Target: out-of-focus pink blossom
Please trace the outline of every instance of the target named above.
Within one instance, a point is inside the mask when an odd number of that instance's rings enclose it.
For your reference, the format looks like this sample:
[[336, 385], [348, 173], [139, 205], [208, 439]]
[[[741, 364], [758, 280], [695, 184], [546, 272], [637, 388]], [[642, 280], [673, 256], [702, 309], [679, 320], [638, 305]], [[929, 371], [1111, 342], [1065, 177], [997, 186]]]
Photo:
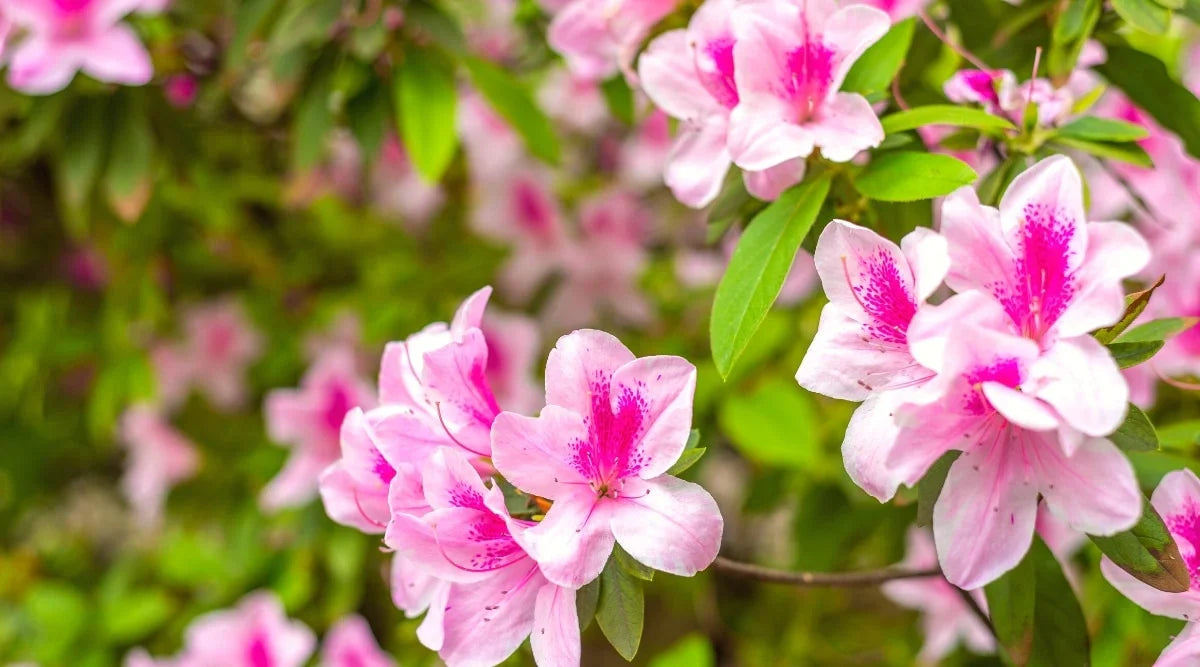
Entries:
[[665, 473], [681, 455], [690, 431], [696, 368], [682, 358], [661, 356], [638, 359], [614, 337], [601, 331], [580, 330], [561, 338], [546, 363], [546, 406], [536, 419], [503, 412], [493, 426], [493, 457], [497, 469], [520, 490], [554, 501], [542, 522], [515, 537], [550, 581], [575, 589], [598, 577], [615, 543], [647, 566], [687, 577], [709, 566], [719, 550], [723, 521], [715, 502], [703, 488]]
[[157, 388], [157, 403], [166, 411], [173, 410], [183, 403], [190, 390], [194, 369], [190, 357], [180, 344], [161, 342], [154, 345], [150, 351], [151, 364], [154, 370]]
[[246, 396], [245, 371], [262, 353], [262, 337], [247, 319], [239, 303], [230, 298], [192, 307], [184, 315], [185, 338], [180, 352], [186, 357], [186, 366], [191, 369], [191, 383], [203, 393], [218, 409], [229, 410], [243, 406]]
[[339, 439], [343, 420], [348, 411], [356, 407], [370, 410], [375, 404], [374, 391], [358, 375], [356, 359], [350, 351], [334, 349], [315, 361], [302, 380], [299, 389], [275, 389], [267, 395], [264, 402], [264, 414], [268, 433], [273, 441], [291, 446], [292, 452], [283, 469], [263, 490], [259, 503], [266, 509], [272, 510], [304, 504], [315, 497], [320, 473], [340, 456]]
[[73, 285], [83, 290], [92, 291], [97, 291], [101, 289], [107, 284], [109, 270], [106, 258], [97, 248], [89, 246], [81, 246], [67, 253], [63, 260], [67, 276]]
[[38, 95], [54, 93], [65, 87], [80, 69], [100, 81], [128, 85], [143, 85], [149, 82], [153, 73], [150, 57], [132, 29], [120, 21], [124, 16], [140, 8], [143, 0], [0, 0], [0, 13], [28, 32], [14, 47], [9, 64], [8, 82], [13, 88], [26, 93]]
[[120, 419], [119, 436], [128, 453], [125, 472], [121, 481], [122, 490], [142, 524], [156, 525], [160, 519], [167, 494], [173, 486], [193, 476], [197, 470], [198, 458], [194, 444], [170, 425], [153, 407], [139, 405], [127, 409]]
[[164, 94], [167, 100], [174, 108], [181, 109], [191, 107], [195, 100], [198, 93], [199, 87], [196, 77], [187, 73], [170, 76], [164, 83]]
[[178, 665], [191, 667], [303, 667], [315, 649], [316, 639], [311, 630], [301, 622], [289, 619], [277, 597], [270, 592], [255, 592], [246, 596], [232, 609], [211, 612], [194, 619], [185, 632], [183, 652], [177, 657]]
[[396, 136], [391, 135], [385, 140], [371, 176], [369, 188], [371, 202], [383, 214], [398, 217], [412, 230], [423, 229], [445, 203], [445, 193], [440, 186], [426, 182], [416, 171], [403, 147]]
[[[718, 284], [736, 247], [740, 232], [732, 229], [722, 240], [717, 248], [701, 250], [682, 249], [675, 258], [675, 275], [681, 284], [690, 288], [711, 288]], [[801, 302], [813, 292], [819, 281], [813, 255], [806, 250], [800, 248], [776, 300], [777, 305], [790, 306]]]
[[1019, 125], [1023, 122], [1023, 116], [1027, 103], [1037, 105], [1038, 124], [1042, 126], [1055, 126], [1069, 117], [1075, 99], [1069, 89], [1055, 87], [1049, 80], [1041, 78], [1018, 83], [1014, 74], [1007, 70], [959, 70], [945, 83], [944, 92], [952, 102], [978, 104], [991, 113], [1003, 115]]
[[662, 185], [664, 172], [672, 150], [672, 142], [669, 125], [669, 117], [660, 110], [655, 110], [646, 117], [623, 143], [618, 157], [617, 176], [621, 181], [639, 192]]
[[864, 0], [865, 3], [887, 12], [890, 18], [894, 21], [898, 21], [914, 15], [924, 8], [928, 4], [930, 0]]
[[396, 663], [392, 658], [381, 650], [368, 624], [360, 615], [348, 615], [332, 626], [324, 637], [320, 659], [320, 667], [395, 667]]
[[[989, 654], [996, 650], [992, 632], [976, 615], [963, 598], [963, 593], [940, 576], [923, 578], [889, 581], [881, 586], [882, 593], [898, 605], [922, 612], [921, 625], [926, 640], [917, 658], [921, 664], [936, 664], [952, 652], [960, 641], [974, 653]], [[927, 569], [937, 566], [937, 557], [932, 536], [925, 530], [911, 526], [906, 537], [907, 550], [901, 565], [907, 569]], [[986, 600], [980, 588], [969, 593], [983, 610], [987, 610]]]
[[464, 92], [459, 98], [457, 123], [472, 182], [477, 184], [502, 181], [527, 159], [525, 148], [521, 139], [504, 119], [498, 115], [478, 93]]
[[487, 379], [495, 394], [498, 403], [515, 412], [530, 413], [540, 407], [542, 396], [541, 388], [533, 380], [531, 372], [540, 343], [540, 334], [535, 321], [527, 316], [492, 311], [486, 314], [481, 325], [487, 346]]
[[470, 218], [473, 229], [486, 238], [511, 244], [514, 253], [500, 269], [500, 284], [505, 294], [519, 302], [527, 300], [547, 276], [562, 267], [566, 241], [559, 201], [552, 187], [551, 174], [546, 170], [534, 167], [514, 168], [503, 178], [476, 183], [476, 203]]
[[548, 30], [547, 39], [552, 49], [563, 56], [569, 68], [578, 76], [601, 81], [623, 70], [628, 77], [632, 75], [630, 66], [634, 55], [651, 28], [674, 9], [678, 0], [574, 0], [557, 10]]
[[580, 76], [572, 72], [567, 67], [558, 67], [549, 72], [539, 88], [537, 96], [539, 104], [552, 119], [573, 130], [588, 135], [594, 135], [605, 123], [609, 117], [608, 108], [598, 82], [594, 79]]

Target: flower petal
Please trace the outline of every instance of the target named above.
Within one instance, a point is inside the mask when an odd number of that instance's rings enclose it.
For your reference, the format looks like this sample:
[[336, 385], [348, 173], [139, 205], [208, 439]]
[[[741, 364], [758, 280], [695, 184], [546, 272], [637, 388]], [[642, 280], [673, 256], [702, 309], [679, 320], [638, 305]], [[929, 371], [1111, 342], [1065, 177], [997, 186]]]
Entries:
[[534, 623], [530, 637], [530, 641], [536, 664], [540, 665], [569, 667], [580, 664], [581, 654], [580, 631], [578, 613], [576, 609], [576, 594], [574, 590], [547, 583], [537, 593], [534, 612]]
[[536, 598], [545, 581], [537, 572], [537, 564], [526, 560], [527, 565], [507, 567], [482, 582], [454, 585], [449, 594], [445, 616], [445, 636], [439, 655], [448, 667], [495, 665], [507, 659], [529, 635], [534, 623]]
[[520, 536], [522, 546], [539, 565], [546, 578], [559, 585], [577, 589], [598, 577], [611, 553], [614, 541], [610, 520], [615, 503], [597, 498], [596, 493], [586, 486], [580, 486], [557, 498], [541, 522]]
[[1026, 431], [1029, 443], [1025, 451], [1031, 463], [1047, 508], [1074, 529], [1093, 535], [1110, 535], [1131, 528], [1141, 515], [1141, 493], [1131, 465], [1122, 452], [1107, 439], [1089, 438], [1070, 456], [1065, 455], [1052, 434], [1036, 436]]
[[[693, 399], [696, 381], [696, 367], [682, 357], [672, 356], [651, 356], [637, 359], [623, 366], [613, 374], [609, 398], [612, 414], [619, 418], [629, 413], [637, 414], [638, 433], [630, 444], [637, 449], [637, 474], [644, 479], [650, 479], [663, 474], [677, 461], [686, 444], [691, 432]], [[606, 433], [602, 437], [614, 438], [617, 433]]]
[[862, 401], [873, 393], [886, 390], [897, 385], [902, 385], [932, 374], [917, 363], [903, 347], [878, 341], [870, 336], [866, 325], [847, 316], [834, 304], [827, 304], [822, 311], [818, 330], [796, 373], [796, 380], [799, 385], [812, 392], [844, 400]]
[[589, 329], [581, 329], [561, 337], [549, 355], [546, 367], [546, 404], [564, 407], [586, 417], [592, 413], [592, 402], [590, 398], [594, 385], [607, 385], [618, 368], [635, 359], [634, 355], [615, 337], [605, 332]]
[[1056, 322], [1056, 331], [1062, 336], [1081, 336], [1097, 328], [1108, 326], [1119, 320], [1125, 309], [1125, 300], [1123, 280], [1140, 272], [1150, 262], [1150, 250], [1144, 238], [1128, 224], [1113, 222], [1092, 222], [1087, 225], [1087, 254], [1076, 276], [1076, 292], [1071, 302]]
[[694, 53], [685, 30], [678, 29], [663, 33], [650, 42], [639, 58], [638, 71], [643, 90], [655, 105], [672, 117], [682, 120], [696, 120], [721, 111], [719, 104], [704, 87], [697, 74]]
[[709, 566], [716, 557], [721, 545], [723, 521], [719, 508], [710, 494], [700, 486], [671, 476], [662, 476], [657, 479], [627, 483], [621, 491], [621, 497], [613, 505], [611, 522], [612, 532], [624, 550], [640, 562], [655, 569], [683, 576], [691, 576]]
[[1090, 436], [1105, 436], [1116, 430], [1125, 419], [1129, 395], [1128, 386], [1116, 363], [1107, 349], [1093, 337], [1084, 335], [1057, 341], [1030, 366], [1030, 383], [1036, 396], [1052, 406], [1069, 425]]
[[848, 162], [863, 151], [878, 146], [884, 139], [884, 130], [869, 102], [861, 95], [853, 93], [837, 93], [820, 107], [817, 114], [808, 125], [814, 144], [819, 147], [824, 157], [835, 162]]
[[699, 120], [681, 123], [676, 139], [671, 148], [664, 174], [664, 182], [680, 202], [693, 208], [701, 208], [711, 203], [719, 193], [730, 165], [730, 157], [726, 147], [727, 119], [721, 115], [712, 115]]
[[492, 433], [493, 464], [504, 477], [522, 491], [555, 500], [564, 492], [564, 485], [585, 485], [589, 480], [571, 463], [577, 455], [574, 443], [586, 442], [589, 436], [587, 426], [580, 415], [555, 405], [545, 406], [538, 418], [527, 417], [508, 412], [501, 413], [493, 424]]

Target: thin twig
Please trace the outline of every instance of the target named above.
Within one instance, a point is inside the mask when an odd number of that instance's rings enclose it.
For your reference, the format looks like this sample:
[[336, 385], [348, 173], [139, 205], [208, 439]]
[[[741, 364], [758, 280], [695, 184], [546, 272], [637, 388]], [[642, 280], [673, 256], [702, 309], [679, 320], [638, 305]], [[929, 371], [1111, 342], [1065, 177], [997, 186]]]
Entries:
[[994, 637], [996, 636], [995, 629], [991, 622], [990, 618], [971, 594], [967, 591], [956, 587], [960, 595], [972, 612], [984, 625]]
[[941, 576], [940, 570], [936, 568], [917, 570], [897, 568], [889, 568], [851, 572], [827, 573], [804, 572], [780, 570], [731, 560], [724, 557], [718, 557], [713, 566], [719, 571], [741, 577], [763, 582], [785, 584], [795, 586], [815, 586], [838, 587], [871, 586], [894, 580]]
[[934, 22], [925, 10], [918, 10], [918, 15], [933, 34], [941, 41], [953, 50], [961, 57], [969, 62], [977, 69], [986, 71], [990, 69], [988, 66], [964, 47], [957, 44], [950, 39]]

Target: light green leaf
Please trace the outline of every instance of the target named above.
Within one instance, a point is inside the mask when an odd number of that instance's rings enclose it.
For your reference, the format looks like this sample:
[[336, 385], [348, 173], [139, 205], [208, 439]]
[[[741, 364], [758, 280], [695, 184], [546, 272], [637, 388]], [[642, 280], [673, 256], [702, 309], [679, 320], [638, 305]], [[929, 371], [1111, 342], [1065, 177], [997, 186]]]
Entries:
[[1142, 498], [1142, 514], [1137, 524], [1129, 530], [1107, 537], [1089, 536], [1093, 543], [1118, 566], [1139, 580], [1159, 590], [1176, 593], [1189, 590], [1190, 576], [1176, 544], [1165, 524], [1148, 499]]
[[1144, 342], [1117, 342], [1111, 343], [1106, 346], [1121, 369], [1138, 365], [1152, 358], [1163, 346], [1163, 340]]
[[761, 384], [752, 393], [731, 395], [722, 405], [718, 416], [721, 428], [738, 450], [750, 460], [766, 465], [801, 469], [811, 466], [820, 454], [816, 427], [817, 417], [810, 399], [789, 379], [773, 378]]
[[644, 603], [642, 583], [627, 572], [614, 558], [610, 558], [600, 576], [601, 588], [595, 618], [602, 632], [616, 651], [629, 662], [637, 655], [642, 635], [644, 620]]
[[996, 130], [1017, 128], [1008, 120], [979, 109], [950, 105], [929, 105], [909, 109], [886, 116], [880, 120], [886, 134], [891, 134], [930, 125], [943, 125]]
[[1200, 318], [1194, 317], [1173, 317], [1153, 320], [1133, 328], [1117, 338], [1117, 342], [1124, 343], [1139, 343], [1163, 341], [1188, 330], [1200, 322]]
[[618, 544], [614, 546], [614, 550], [612, 556], [625, 571], [625, 572], [638, 579], [645, 581], [652, 581], [656, 570], [643, 564], [635, 559], [629, 554]]
[[166, 592], [160, 589], [130, 591], [104, 603], [101, 608], [100, 620], [102, 633], [113, 643], [124, 644], [138, 641], [144, 638], [167, 622], [176, 609], [176, 603]]
[[1054, 138], [1051, 143], [1052, 146], [1056, 145], [1060, 148], [1077, 149], [1099, 157], [1114, 160], [1148, 168], [1153, 167], [1153, 162], [1149, 155], [1140, 145], [1130, 142], [1121, 143], [1084, 140], [1061, 135]]
[[[559, 142], [552, 123], [536, 103], [525, 85], [503, 69], [488, 61], [469, 55], [462, 60], [474, 85], [499, 115], [503, 117], [523, 139], [531, 154], [548, 163], [557, 164], [560, 155]], [[454, 120], [452, 116], [450, 120], [452, 127]]]
[[1158, 35], [1166, 32], [1170, 25], [1171, 13], [1168, 9], [1150, 0], [1111, 0], [1112, 7], [1124, 20], [1133, 26], [1145, 32]]
[[1098, 341], [1105, 344], [1110, 343], [1125, 331], [1141, 314], [1146, 308], [1155, 290], [1165, 282], [1165, 274], [1147, 289], [1126, 296], [1126, 307], [1119, 321], [1112, 326], [1097, 330], [1093, 334]]
[[710, 325], [710, 335], [714, 361], [719, 374], [726, 377], [772, 306], [794, 261], [796, 253], [812, 225], [829, 190], [831, 180], [827, 177], [821, 177], [792, 188], [756, 216], [741, 237], [715, 295]]
[[1085, 140], [1115, 142], [1125, 142], [1141, 140], [1147, 137], [1149, 133], [1144, 127], [1136, 124], [1116, 119], [1103, 118], [1092, 116], [1084, 116], [1064, 126], [1057, 131], [1058, 135]]
[[710, 641], [703, 635], [694, 633], [685, 637], [666, 650], [660, 653], [649, 663], [649, 667], [714, 667], [716, 661], [714, 651]]
[[893, 25], [889, 31], [877, 42], [867, 49], [852, 66], [843, 82], [842, 90], [864, 94], [886, 90], [902, 67], [912, 41], [916, 19], [910, 18]]
[[322, 68], [316, 73], [298, 104], [291, 134], [293, 143], [292, 158], [294, 167], [299, 170], [305, 170], [314, 167], [325, 153], [327, 138], [334, 125], [334, 116], [329, 104], [332, 87], [332, 72], [327, 68]]
[[431, 50], [414, 50], [406, 51], [406, 59], [398, 68], [395, 83], [396, 106], [399, 116], [399, 128], [407, 151], [417, 171], [427, 182], [438, 182], [450, 163], [457, 148], [458, 136], [456, 124], [457, 92], [453, 70], [444, 59]]
[[965, 163], [955, 158], [943, 155], [918, 152], [895, 152], [875, 156], [854, 180], [856, 188], [866, 197], [880, 201], [914, 201], [947, 195], [960, 187], [971, 184], [977, 176], [975, 171]]
[[1162, 447], [1172, 449], [1185, 449], [1200, 445], [1200, 419], [1172, 423], [1158, 428], [1158, 436]]

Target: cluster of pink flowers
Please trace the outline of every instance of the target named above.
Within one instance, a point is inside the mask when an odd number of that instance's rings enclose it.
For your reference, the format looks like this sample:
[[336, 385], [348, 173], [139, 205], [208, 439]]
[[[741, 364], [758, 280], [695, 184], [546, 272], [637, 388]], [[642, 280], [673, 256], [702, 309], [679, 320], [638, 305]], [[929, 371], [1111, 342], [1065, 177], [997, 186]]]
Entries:
[[[153, 73], [150, 57], [134, 31], [121, 20], [132, 12], [159, 12], [165, 3], [159, 0], [0, 0], [0, 64], [7, 64], [9, 85], [21, 92], [38, 95], [51, 94], [64, 88], [80, 70], [101, 81], [127, 85], [143, 85], [149, 82]], [[7, 45], [5, 38], [14, 27], [25, 33], [19, 40]]]
[[[959, 451], [934, 510], [934, 530], [939, 560], [949, 582], [970, 590], [991, 582], [1021, 561], [1033, 537], [1039, 494], [1049, 511], [1077, 531], [1106, 536], [1131, 527], [1140, 515], [1140, 494], [1130, 463], [1107, 437], [1122, 423], [1129, 390], [1111, 354], [1088, 333], [1117, 321], [1125, 309], [1123, 280], [1140, 272], [1150, 258], [1146, 242], [1128, 224], [1086, 221], [1081, 175], [1069, 159], [1059, 156], [1043, 160], [1012, 182], [997, 209], [981, 205], [970, 187], [954, 192], [942, 205], [940, 234], [919, 228], [897, 245], [849, 222], [834, 221], [821, 233], [815, 262], [829, 300], [817, 334], [798, 371], [797, 380], [804, 388], [838, 398], [862, 401], [847, 430], [843, 450], [847, 471], [857, 484], [881, 501], [891, 498], [900, 484], [914, 485], [948, 451]], [[926, 302], [943, 282], [957, 293], [936, 306]]]
[[818, 149], [825, 158], [843, 163], [881, 142], [885, 135], [873, 109], [862, 95], [838, 91], [848, 71], [863, 52], [887, 32], [891, 21], [883, 11], [861, 4], [840, 7], [832, 0], [775, 0], [742, 4], [731, 0], [708, 0], [695, 12], [687, 28], [666, 32], [652, 41], [638, 62], [643, 90], [662, 110], [682, 122], [663, 180], [682, 203], [699, 209], [715, 200], [731, 163], [743, 169], [747, 189], [758, 198], [772, 199], [803, 178], [806, 158]]
[[[308, 663], [316, 648], [317, 641], [313, 632], [302, 622], [289, 619], [280, 601], [272, 593], [256, 592], [248, 595], [232, 609], [211, 612], [194, 619], [185, 632], [184, 647], [177, 655], [167, 658], [154, 658], [141, 648], [133, 650], [125, 658], [124, 667], [301, 667]], [[395, 667], [395, 661], [381, 650], [368, 624], [361, 617], [352, 615], [341, 619], [328, 630], [323, 643], [318, 664], [322, 667]]]
[[[581, 655], [574, 591], [598, 577], [616, 543], [645, 565], [678, 575], [692, 575], [711, 564], [720, 545], [723, 522], [715, 502], [702, 488], [666, 473], [681, 455], [690, 433], [695, 367], [679, 357], [636, 357], [611, 335], [588, 329], [562, 337], [547, 360], [545, 405], [537, 418], [502, 411], [502, 403], [520, 402], [495, 390], [512, 384], [490, 372], [493, 359], [505, 359], [503, 335], [491, 336], [481, 327], [490, 289], [485, 288], [464, 301], [450, 324], [436, 323], [386, 348], [380, 366], [378, 407], [351, 410], [341, 428], [341, 458], [321, 475], [320, 490], [330, 517], [369, 533], [383, 533], [385, 544], [394, 551], [392, 589], [395, 604], [412, 616], [427, 612], [417, 636], [451, 666], [501, 663], [528, 637], [540, 665], [578, 665]], [[532, 510], [511, 514], [499, 477], [515, 487], [515, 494]]]

